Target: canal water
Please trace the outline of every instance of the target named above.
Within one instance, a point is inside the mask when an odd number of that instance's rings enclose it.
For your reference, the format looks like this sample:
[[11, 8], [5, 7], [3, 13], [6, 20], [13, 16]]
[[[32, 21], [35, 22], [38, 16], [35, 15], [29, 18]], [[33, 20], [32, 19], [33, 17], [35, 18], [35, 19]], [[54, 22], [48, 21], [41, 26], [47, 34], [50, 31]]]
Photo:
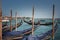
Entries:
[[55, 40], [60, 40], [60, 24], [58, 24], [58, 28], [55, 34]]
[[[52, 25], [48, 26], [43, 26], [36, 29], [35, 32], [37, 32], [37, 33], [34, 34], [39, 34], [38, 32], [40, 32], [40, 33], [43, 32], [44, 32], [52, 28], [53, 27], [49, 27]], [[56, 20], [58, 23], [58, 28], [55, 34], [55, 39], [53, 40], [60, 40], [60, 22], [59, 24], [60, 21]], [[16, 28], [19, 30], [17, 31], [25, 29], [32, 27], [33, 26], [26, 24], [28, 23], [23, 22], [23, 23], [20, 27]], [[52, 20], [50, 19], [40, 19], [42, 21], [39, 21], [43, 23], [46, 22], [52, 22]], [[15, 23], [15, 20], [12, 20], [12, 25], [16, 24]], [[18, 23], [22, 20], [18, 19], [17, 23]], [[35, 23], [36, 22], [39, 20], [35, 19]], [[41, 30], [44, 29], [46, 30]], [[45, 20], [45, 21], [44, 22], [44, 20]], [[8, 24], [9, 26], [9, 23]]]

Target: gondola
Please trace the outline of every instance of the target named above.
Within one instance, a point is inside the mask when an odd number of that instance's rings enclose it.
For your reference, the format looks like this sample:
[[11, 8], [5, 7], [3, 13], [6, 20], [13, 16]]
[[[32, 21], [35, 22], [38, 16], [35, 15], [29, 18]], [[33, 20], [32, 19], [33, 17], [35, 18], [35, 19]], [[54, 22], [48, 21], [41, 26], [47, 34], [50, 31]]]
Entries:
[[[10, 31], [10, 22], [8, 22], [6, 26], [2, 28], [3, 31], [2, 32]], [[15, 22], [15, 20], [12, 20], [12, 30], [14, 30], [16, 25]], [[17, 27], [18, 27], [22, 25], [23, 23], [21, 19], [19, 22], [18, 20]]]
[[[32, 40], [43, 40], [48, 38], [49, 37], [50, 38], [52, 34], [52, 25], [50, 25], [46, 27], [45, 26], [41, 26], [36, 29], [38, 30], [35, 30], [33, 35], [30, 34], [27, 39], [26, 37], [25, 39]], [[56, 25], [55, 23], [54, 29], [54, 33], [55, 33], [58, 27], [57, 23]]]
[[[32, 25], [29, 25], [25, 23], [23, 23], [20, 27], [16, 28], [19, 29], [17, 31], [13, 30], [12, 32], [4, 32], [3, 35], [3, 39], [7, 37], [11, 38], [12, 39], [16, 37], [22, 37], [20, 36], [24, 37], [24, 35], [31, 33]], [[35, 29], [39, 26], [37, 25], [33, 26], [36, 28], [33, 29]]]
[[[43, 21], [45, 22], [37, 21], [39, 22], [34, 22], [34, 25], [51, 25], [53, 23], [51, 22], [47, 22]], [[32, 25], [32, 21], [31, 20], [29, 21], [24, 20], [24, 22], [25, 22], [30, 25]]]
[[[8, 26], [6, 26], [2, 28], [3, 32], [2, 30], [3, 33], [7, 31], [10, 31], [10, 27]], [[20, 23], [17, 23], [17, 27], [18, 27], [22, 25], [22, 22], [18, 22]], [[16, 29], [15, 28], [15, 26], [12, 26], [12, 30]]]
[[4, 27], [8, 25], [6, 24], [10, 21], [8, 20], [2, 20], [2, 27]]
[[[32, 20], [29, 21], [29, 22], [25, 20], [23, 21], [30, 25], [32, 25]], [[34, 25], [40, 25], [40, 21], [36, 22], [38, 23], [34, 22]]]
[[6, 21], [5, 24], [3, 21], [2, 26], [3, 27], [7, 26], [7, 25]]

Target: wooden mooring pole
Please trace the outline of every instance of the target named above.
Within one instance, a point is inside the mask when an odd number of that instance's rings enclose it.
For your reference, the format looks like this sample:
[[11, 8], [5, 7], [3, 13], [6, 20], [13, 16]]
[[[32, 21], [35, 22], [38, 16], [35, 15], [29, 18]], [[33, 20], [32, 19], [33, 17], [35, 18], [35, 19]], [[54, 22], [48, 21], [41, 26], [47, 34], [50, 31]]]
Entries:
[[15, 15], [16, 19], [15, 17], [16, 21], [16, 32], [17, 30], [17, 11]]
[[33, 5], [32, 14], [32, 36], [34, 33], [34, 7]]
[[0, 7], [0, 40], [2, 40], [2, 9]]
[[53, 9], [52, 20], [53, 24], [52, 25], [52, 40], [54, 40], [54, 17], [55, 5], [53, 3]]
[[12, 8], [10, 11], [11, 16], [10, 14], [10, 31], [12, 31]]

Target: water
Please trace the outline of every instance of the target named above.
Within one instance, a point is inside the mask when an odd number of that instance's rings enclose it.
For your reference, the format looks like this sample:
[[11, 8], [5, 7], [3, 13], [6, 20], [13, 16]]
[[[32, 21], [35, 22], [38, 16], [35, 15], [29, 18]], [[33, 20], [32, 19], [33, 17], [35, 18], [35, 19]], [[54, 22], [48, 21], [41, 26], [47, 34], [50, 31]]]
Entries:
[[[51, 29], [52, 29], [51, 25], [47, 26], [40, 26], [36, 29], [34, 33], [35, 35], [44, 33], [45, 32]], [[23, 22], [23, 24], [19, 27], [17, 28], [19, 32], [20, 29], [21, 31], [25, 29], [31, 28], [32, 26], [33, 25], [28, 25], [28, 24]], [[60, 40], [60, 24], [58, 24], [58, 28], [55, 34], [55, 40]], [[48, 19], [39, 19], [42, 21], [39, 21], [43, 23], [48, 22], [52, 22], [52, 20], [50, 19], [46, 20]], [[15, 20], [12, 20], [12, 25], [16, 24], [15, 23]], [[17, 23], [18, 23], [22, 20], [18, 19]], [[38, 20], [36, 19], [33, 21], [38, 22]], [[59, 23], [60, 21], [60, 20], [55, 20]], [[29, 21], [29, 20], [28, 19], [28, 21]], [[9, 26], [9, 23], [8, 24]]]
[[52, 26], [51, 28], [52, 25], [46, 26], [42, 25], [40, 26], [34, 31], [34, 35], [38, 35], [37, 36], [42, 34], [46, 32], [47, 32], [47, 31], [52, 29]]
[[[16, 20], [14, 19], [12, 19], [11, 23], [13, 27], [16, 23]], [[17, 23], [21, 22], [21, 19], [17, 19]], [[7, 25], [10, 26], [10, 22], [11, 21], [7, 22]], [[3, 24], [4, 24], [4, 23], [3, 22]]]
[[60, 40], [60, 24], [58, 24], [58, 28], [55, 34], [55, 40]]
[[[28, 25], [27, 23], [23, 23], [20, 27], [17, 28], [17, 31], [22, 31], [27, 29], [32, 28], [32, 25]], [[14, 31], [15, 31], [15, 30], [14, 29]]]
[[[36, 34], [42, 34], [47, 31], [53, 28], [52, 27], [50, 24], [50, 28], [47, 26], [41, 26], [37, 28], [34, 32], [34, 35], [40, 36]], [[55, 36], [54, 40], [60, 40], [60, 24], [59, 25], [58, 23], [58, 28], [55, 34]], [[48, 22], [52, 22], [52, 20], [50, 19], [40, 19], [41, 21], [40, 22], [44, 23]], [[60, 21], [60, 20], [54, 20], [56, 21], [54, 22], [58, 21], [56, 22], [60, 23]], [[34, 20], [34, 21], [38, 22], [35, 20]]]

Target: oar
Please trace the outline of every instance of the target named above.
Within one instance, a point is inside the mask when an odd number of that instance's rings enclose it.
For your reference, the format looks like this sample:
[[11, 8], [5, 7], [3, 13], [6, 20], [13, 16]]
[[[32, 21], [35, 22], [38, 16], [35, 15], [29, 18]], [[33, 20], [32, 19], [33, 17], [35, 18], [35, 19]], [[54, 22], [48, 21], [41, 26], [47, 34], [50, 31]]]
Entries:
[[34, 7], [33, 5], [32, 14], [32, 36], [34, 33]]
[[55, 5], [53, 3], [53, 9], [52, 20], [53, 24], [52, 25], [52, 40], [54, 40], [54, 17]]
[[11, 13], [10, 18], [10, 31], [12, 31], [12, 23], [11, 25], [12, 17], [12, 10], [11, 8], [10, 15]]

